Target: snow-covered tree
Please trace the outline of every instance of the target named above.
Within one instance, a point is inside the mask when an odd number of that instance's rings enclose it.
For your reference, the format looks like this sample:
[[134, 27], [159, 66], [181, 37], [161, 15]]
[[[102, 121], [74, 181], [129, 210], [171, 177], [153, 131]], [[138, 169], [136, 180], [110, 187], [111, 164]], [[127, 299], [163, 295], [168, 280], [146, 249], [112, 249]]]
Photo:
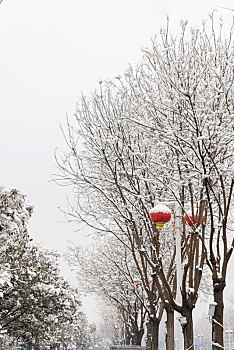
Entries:
[[[143, 287], [152, 303], [152, 323], [157, 320], [154, 298], [159, 295], [164, 307], [178, 312], [188, 320], [184, 328], [185, 348], [193, 347], [193, 329], [192, 312], [196, 303], [204, 265], [208, 266], [212, 275], [214, 298], [217, 304], [215, 313], [214, 342], [223, 347], [223, 291], [225, 287], [227, 267], [234, 247], [231, 232], [232, 219], [230, 215], [232, 204], [234, 179], [233, 178], [233, 145], [234, 141], [233, 132], [233, 49], [232, 28], [229, 37], [223, 38], [222, 25], [216, 30], [212, 15], [209, 28], [205, 21], [201, 30], [193, 28], [187, 34], [187, 24], [183, 22], [181, 35], [177, 38], [170, 36], [168, 29], [162, 30], [160, 36], [153, 39], [152, 49], [146, 49], [141, 63], [134, 69], [130, 67], [123, 78], [118, 77], [116, 82], [100, 83], [100, 89], [89, 99], [83, 97], [77, 109], [76, 123], [68, 122], [67, 144], [71, 150], [59, 162], [62, 180], [74, 185], [75, 201], [71, 207], [70, 216], [86, 223], [100, 233], [112, 233], [128, 245], [141, 278]], [[181, 207], [182, 249], [182, 257], [184, 264], [182, 286], [179, 292], [182, 296], [182, 306], [175, 299], [174, 247], [173, 230], [166, 227], [161, 234], [151, 222], [148, 213], [155, 200], [166, 202], [175, 203]], [[191, 227], [185, 224], [184, 215], [191, 217], [189, 221]], [[153, 284], [149, 285], [149, 275], [152, 275]], [[153, 338], [157, 344], [156, 333]], [[158, 346], [153, 344], [154, 350]]]
[[[147, 295], [149, 306], [149, 320], [148, 327], [155, 349], [158, 345], [158, 330], [164, 306], [170, 308], [169, 304], [165, 302], [168, 298], [164, 298], [163, 302], [159, 302], [158, 288], [159, 284], [156, 268], [164, 266], [165, 276], [164, 280], [173, 285], [174, 271], [174, 250], [173, 229], [168, 229], [166, 235], [159, 235], [159, 232], [152, 223], [149, 214], [149, 209], [154, 205], [155, 186], [153, 182], [147, 181], [148, 171], [144, 161], [150, 162], [155, 155], [155, 150], [147, 141], [147, 133], [143, 130], [138, 130], [120, 119], [124, 108], [128, 109], [128, 104], [118, 100], [118, 96], [111, 94], [112, 84], [105, 89], [101, 86], [99, 94], [95, 93], [90, 105], [84, 98], [81, 103], [80, 117], [77, 114], [77, 130], [71, 124], [67, 141], [71, 148], [71, 154], [64, 157], [64, 164], [60, 164], [65, 178], [77, 185], [75, 189], [77, 202], [72, 209], [71, 215], [78, 218], [97, 230], [99, 235], [112, 233], [130, 252], [141, 281], [142, 287]], [[78, 154], [76, 146], [79, 135], [83, 137], [85, 151]], [[143, 160], [138, 156], [143, 154]], [[115, 114], [119, 112], [119, 118]]]
[[1, 268], [0, 293], [1, 302], [0, 305], [0, 319], [1, 331], [16, 339], [20, 339], [24, 342], [33, 342], [35, 348], [41, 341], [54, 340], [54, 331], [55, 323], [57, 332], [62, 332], [65, 327], [80, 319], [80, 329], [85, 324], [81, 322], [85, 317], [80, 310], [80, 299], [78, 291], [71, 287], [60, 275], [57, 259], [58, 257], [56, 253], [43, 250], [33, 244], [27, 232], [27, 223], [32, 211], [32, 207], [26, 203], [25, 197], [18, 191], [13, 189], [0, 188], [0, 213], [1, 211], [0, 224], [1, 230], [0, 234], [1, 246], [0, 250]]
[[109, 299], [101, 299], [103, 300], [98, 299], [99, 305], [98, 310], [99, 316], [100, 314], [99, 321], [97, 324], [97, 330], [100, 334], [103, 340], [104, 347], [108, 350], [111, 345], [118, 344], [125, 344], [124, 334], [125, 332], [124, 325], [122, 321], [119, 317], [120, 312], [118, 307], [116, 307], [111, 303]]
[[[202, 30], [192, 29], [188, 35], [186, 29], [186, 23], [182, 23], [182, 33], [179, 39], [170, 37], [167, 30], [161, 32], [161, 41], [157, 37], [153, 42], [152, 49], [145, 51], [143, 62], [136, 71], [130, 70], [127, 75], [128, 82], [125, 89], [131, 97], [132, 105], [131, 117], [133, 123], [141, 123], [155, 134], [153, 138], [162, 152], [151, 169], [157, 168], [158, 182], [162, 184], [166, 196], [177, 201], [185, 212], [191, 211], [192, 230], [189, 236], [191, 249], [187, 250], [186, 255], [189, 263], [185, 265], [185, 273], [191, 259], [194, 259], [194, 268], [188, 272], [188, 283], [193, 292], [195, 298], [198, 291], [200, 268], [195, 255], [198, 247], [205, 258], [212, 275], [214, 299], [217, 304], [214, 319], [214, 342], [223, 347], [223, 291], [226, 285], [226, 279], [227, 267], [233, 250], [232, 219], [231, 213], [234, 181], [233, 176], [234, 153], [233, 120], [233, 77], [233, 27], [226, 38], [223, 33], [222, 23], [218, 26], [211, 15], [210, 21], [204, 22]], [[182, 285], [182, 299], [186, 298], [186, 289]], [[186, 348], [192, 345], [192, 332], [189, 343], [185, 343]], [[198, 224], [202, 222], [203, 214], [205, 221], [200, 230]], [[186, 315], [187, 311], [183, 309], [182, 314]], [[193, 304], [188, 305], [189, 309], [193, 308]], [[185, 245], [187, 237], [184, 238]]]
[[127, 344], [141, 345], [142, 337], [144, 333], [144, 323], [146, 323], [149, 312], [147, 309], [147, 300], [141, 286], [140, 277], [136, 268], [132, 261], [129, 250], [124, 246], [114, 237], [109, 238], [98, 242], [96, 246], [91, 249], [82, 249], [79, 247], [70, 247], [67, 258], [72, 269], [77, 271], [77, 278], [83, 290], [87, 293], [95, 293], [99, 300], [108, 300], [108, 304], [113, 306], [118, 312], [117, 318], [118, 324], [124, 324], [124, 329], [120, 342]]

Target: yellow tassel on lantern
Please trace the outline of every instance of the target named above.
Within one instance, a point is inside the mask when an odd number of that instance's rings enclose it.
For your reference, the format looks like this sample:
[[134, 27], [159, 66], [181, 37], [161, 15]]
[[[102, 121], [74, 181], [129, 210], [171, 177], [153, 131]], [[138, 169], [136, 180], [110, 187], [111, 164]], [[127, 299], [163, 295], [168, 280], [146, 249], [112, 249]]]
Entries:
[[157, 227], [158, 225], [158, 227], [160, 231], [163, 227], [165, 223], [166, 222], [156, 222]]

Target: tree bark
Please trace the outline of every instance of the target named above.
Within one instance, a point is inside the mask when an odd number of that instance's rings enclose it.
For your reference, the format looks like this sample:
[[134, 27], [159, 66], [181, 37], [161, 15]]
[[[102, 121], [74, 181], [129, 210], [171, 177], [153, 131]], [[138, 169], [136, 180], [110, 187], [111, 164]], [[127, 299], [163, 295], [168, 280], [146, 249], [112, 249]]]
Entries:
[[174, 311], [172, 310], [167, 310], [166, 308], [167, 318], [167, 350], [174, 350]]
[[125, 339], [125, 345], [130, 345], [131, 341], [131, 337], [130, 336], [126, 336]]
[[40, 345], [38, 340], [36, 340], [34, 346], [34, 350], [40, 350]]
[[159, 321], [154, 319], [151, 319], [148, 324], [147, 329], [147, 350], [158, 350], [159, 334]]
[[137, 345], [141, 346], [142, 336], [143, 338], [144, 331], [142, 328], [141, 330], [134, 332], [133, 338], [132, 339], [132, 343], [133, 345]]
[[184, 349], [190, 349], [192, 350], [194, 347], [194, 343], [193, 326], [193, 322], [192, 313], [193, 309], [187, 308], [186, 310], [185, 308], [184, 316], [186, 317], [187, 323], [183, 326], [184, 342]]
[[151, 326], [149, 321], [147, 324], [147, 331], [146, 346], [146, 350], [151, 350], [151, 342], [152, 344], [151, 335]]
[[[221, 346], [214, 346], [214, 350], [220, 350], [221, 347], [224, 347], [223, 332], [223, 313], [224, 309], [223, 296], [223, 291], [224, 287], [221, 285], [217, 286], [217, 284], [215, 284], [214, 289], [214, 300], [217, 304], [215, 310], [214, 319], [214, 323], [213, 328], [214, 326], [213, 342], [218, 344]], [[215, 323], [218, 322], [219, 324]]]

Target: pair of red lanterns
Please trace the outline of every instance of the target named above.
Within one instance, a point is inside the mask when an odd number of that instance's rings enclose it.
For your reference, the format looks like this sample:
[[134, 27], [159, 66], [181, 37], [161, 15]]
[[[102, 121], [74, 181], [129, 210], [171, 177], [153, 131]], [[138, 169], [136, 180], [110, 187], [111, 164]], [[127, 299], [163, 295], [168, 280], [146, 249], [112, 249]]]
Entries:
[[[158, 204], [153, 208], [149, 211], [152, 221], [158, 226], [159, 230], [161, 230], [165, 223], [171, 220], [171, 211], [166, 205], [162, 204]], [[194, 220], [192, 220], [192, 216], [189, 216], [185, 215], [185, 220], [190, 227], [191, 227], [193, 223], [195, 225], [198, 218], [194, 216]], [[204, 215], [202, 218], [202, 224], [204, 221]]]

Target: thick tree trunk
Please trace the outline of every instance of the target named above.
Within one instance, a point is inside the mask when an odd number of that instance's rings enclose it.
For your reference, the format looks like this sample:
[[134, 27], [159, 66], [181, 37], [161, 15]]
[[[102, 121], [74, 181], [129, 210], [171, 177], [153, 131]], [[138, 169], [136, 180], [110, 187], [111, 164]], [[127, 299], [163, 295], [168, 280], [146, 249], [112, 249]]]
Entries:
[[185, 317], [186, 317], [187, 323], [183, 326], [184, 340], [184, 349], [190, 349], [192, 350], [194, 347], [194, 343], [193, 326], [193, 320], [192, 313], [193, 309], [186, 309], [184, 313]]
[[148, 322], [147, 325], [147, 331], [146, 346], [146, 350], [151, 350], [152, 345], [151, 342], [152, 344], [151, 335], [150, 322]]
[[34, 350], [40, 350], [39, 340], [38, 342], [36, 339], [34, 346], [33, 345]]
[[220, 350], [220, 348], [224, 347], [223, 332], [223, 314], [224, 310], [223, 295], [223, 288], [221, 285], [218, 289], [216, 285], [214, 288], [214, 300], [217, 304], [215, 309], [213, 329], [214, 331], [213, 338], [213, 342], [220, 345], [221, 346], [214, 346], [214, 350]]
[[167, 350], [174, 350], [174, 311], [172, 310], [166, 310], [167, 316]]
[[131, 341], [131, 337], [130, 336], [126, 336], [125, 339], [125, 345], [130, 345]]
[[159, 334], [159, 322], [157, 320], [153, 320], [152, 323], [152, 350], [158, 350]]
[[159, 321], [157, 320], [151, 319], [148, 324], [147, 329], [147, 350], [158, 350], [159, 334]]
[[132, 343], [133, 345], [137, 345], [141, 346], [142, 336], [143, 338], [144, 330], [142, 329], [140, 330], [135, 332], [132, 339]]

